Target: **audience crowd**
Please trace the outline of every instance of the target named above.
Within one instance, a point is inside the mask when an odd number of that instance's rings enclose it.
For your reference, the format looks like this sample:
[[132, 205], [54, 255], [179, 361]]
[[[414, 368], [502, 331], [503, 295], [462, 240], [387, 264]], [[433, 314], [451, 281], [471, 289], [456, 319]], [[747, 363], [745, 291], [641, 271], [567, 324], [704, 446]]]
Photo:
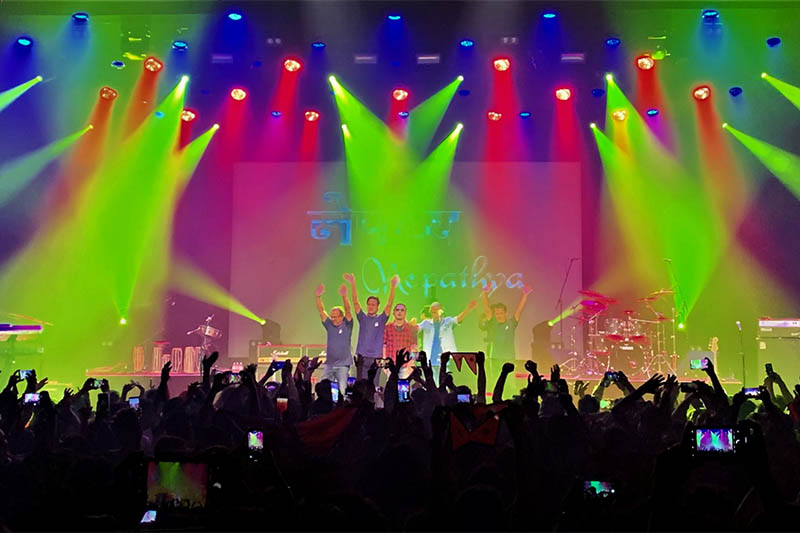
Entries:
[[[368, 378], [354, 382], [334, 402], [330, 380], [311, 381], [319, 360], [275, 363], [259, 378], [253, 365], [237, 374], [215, 371], [216, 353], [204, 359], [202, 380], [172, 398], [169, 393], [170, 363], [165, 364], [158, 387], [147, 390], [134, 381], [115, 392], [106, 381], [89, 378], [77, 392], [66, 388], [60, 398], [50, 396], [34, 372], [13, 372], [0, 398], [0, 526], [8, 530], [107, 530], [166, 529], [315, 531], [671, 531], [797, 530], [800, 523], [800, 384], [790, 390], [777, 373], [769, 374], [754, 399], [740, 392], [728, 397], [710, 364], [706, 381], [679, 383], [675, 376], [655, 375], [636, 388], [622, 372], [609, 373], [590, 390], [590, 383], [576, 381], [570, 391], [557, 366], [542, 377], [534, 361], [525, 362], [529, 382], [522, 391], [506, 391], [506, 378], [514, 372], [514, 364], [506, 363], [491, 393], [487, 394], [484, 354], [471, 355], [478, 377], [474, 390], [458, 381], [476, 382], [469, 370], [448, 372], [449, 353], [443, 354], [437, 377], [422, 351], [416, 361], [401, 351], [382, 369], [356, 361]], [[205, 502], [148, 499], [148, 464], [152, 461], [206, 464]], [[699, 443], [697, 428], [734, 429], [733, 451], [707, 451]], [[409, 401], [397, 393], [400, 368], [411, 368]], [[250, 431], [261, 431], [264, 449], [248, 447]], [[139, 524], [147, 509], [157, 510], [156, 522]], [[385, 387], [374, 387], [377, 372], [388, 374]], [[609, 401], [603, 394], [613, 388], [616, 399]]]

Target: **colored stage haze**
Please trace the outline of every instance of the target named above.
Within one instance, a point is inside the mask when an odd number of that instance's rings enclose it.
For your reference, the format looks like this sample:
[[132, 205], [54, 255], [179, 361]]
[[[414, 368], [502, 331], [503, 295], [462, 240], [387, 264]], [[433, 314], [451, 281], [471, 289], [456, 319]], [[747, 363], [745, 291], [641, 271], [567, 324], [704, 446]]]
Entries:
[[800, 200], [800, 157], [794, 154], [746, 134], [726, 123], [722, 127], [730, 133], [739, 141], [777, 178]]

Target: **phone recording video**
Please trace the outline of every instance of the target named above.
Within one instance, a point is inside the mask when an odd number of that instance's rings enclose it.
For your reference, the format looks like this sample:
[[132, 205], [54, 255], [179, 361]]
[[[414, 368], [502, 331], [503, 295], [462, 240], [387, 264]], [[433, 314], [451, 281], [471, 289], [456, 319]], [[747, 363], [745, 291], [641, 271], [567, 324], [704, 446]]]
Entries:
[[102, 385], [102, 380], [97, 378], [94, 378], [91, 385], [92, 389], [100, 389]]
[[155, 510], [146, 510], [140, 522], [141, 524], [152, 523], [156, 521], [157, 511]]
[[356, 381], [356, 378], [354, 377], [348, 377], [347, 380], [347, 386], [350, 387], [354, 386]]
[[457, 397], [457, 402], [460, 403], [470, 403], [471, 399], [470, 398], [470, 394], [458, 394]]
[[695, 438], [693, 442], [695, 451], [699, 454], [731, 454], [735, 453], [735, 430], [732, 428], [695, 428]]
[[584, 481], [584, 488], [583, 493], [585, 499], [606, 499], [612, 497], [616, 492], [614, 487], [611, 482], [603, 481]]
[[31, 370], [20, 370], [20, 378], [23, 380], [27, 380], [30, 375], [31, 375], [33, 371]]
[[698, 387], [696, 383], [690, 382], [681, 382], [679, 385], [680, 392], [685, 394], [694, 393], [698, 391]]
[[240, 384], [241, 382], [241, 375], [237, 372], [232, 372], [229, 374], [228, 383], [231, 384]]
[[23, 401], [24, 404], [33, 405], [38, 405], [40, 401], [40, 394], [38, 393], [25, 393]]
[[697, 370], [706, 370], [708, 367], [706, 358], [700, 359], [690, 359], [690, 369]]
[[552, 393], [555, 394], [559, 392], [558, 387], [558, 383], [554, 381], [549, 380], [545, 380], [544, 383], [544, 392], [548, 393]]
[[254, 430], [248, 432], [248, 449], [252, 451], [258, 451], [263, 450], [263, 431]]
[[331, 392], [332, 400], [334, 403], [338, 403], [339, 399], [339, 387], [338, 383], [334, 382], [331, 382]]
[[133, 398], [128, 398], [128, 403], [129, 407], [133, 409], [138, 410], [140, 409], [140, 398], [138, 397], [131, 397]]
[[742, 391], [745, 397], [748, 398], [753, 398], [758, 399], [761, 395], [761, 388], [759, 387], [752, 387], [748, 388], [743, 388]]
[[405, 403], [410, 402], [410, 385], [408, 380], [398, 380], [397, 386], [398, 394], [398, 402]]
[[604, 380], [610, 382], [616, 382], [618, 377], [616, 372], [614, 371], [606, 371], [604, 375]]
[[273, 361], [273, 367], [278, 370], [279, 370], [283, 369], [285, 365], [285, 361]]
[[204, 463], [149, 461], [147, 468], [146, 502], [148, 507], [157, 509], [172, 508], [202, 508], [206, 505], [208, 474], [208, 465]]

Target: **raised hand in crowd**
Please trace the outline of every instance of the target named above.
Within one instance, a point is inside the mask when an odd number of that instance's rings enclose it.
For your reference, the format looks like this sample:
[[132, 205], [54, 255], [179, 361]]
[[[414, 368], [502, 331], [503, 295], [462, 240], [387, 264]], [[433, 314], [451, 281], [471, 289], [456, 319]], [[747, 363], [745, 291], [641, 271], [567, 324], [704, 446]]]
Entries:
[[716, 373], [714, 365], [710, 358], [706, 357], [705, 359], [706, 367], [704, 370], [709, 377], [712, 383], [715, 396], [716, 396], [716, 401], [723, 406], [728, 406], [728, 397], [722, 386]]
[[486, 388], [487, 378], [485, 368], [485, 352], [479, 351], [476, 355], [476, 364], [478, 372], [477, 375], [477, 389], [475, 402], [478, 404], [486, 404]]
[[492, 401], [494, 403], [499, 403], [503, 401], [503, 393], [508, 374], [513, 374], [515, 367], [513, 363], [508, 362], [503, 364], [500, 374], [498, 376], [497, 381], [493, 390]]

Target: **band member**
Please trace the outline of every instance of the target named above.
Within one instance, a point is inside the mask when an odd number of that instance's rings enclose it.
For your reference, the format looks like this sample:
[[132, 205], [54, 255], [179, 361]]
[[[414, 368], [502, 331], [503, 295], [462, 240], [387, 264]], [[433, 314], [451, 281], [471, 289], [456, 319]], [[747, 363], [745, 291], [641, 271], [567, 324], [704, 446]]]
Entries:
[[488, 293], [491, 289], [491, 284], [486, 284], [483, 289], [481, 296], [484, 313], [479, 323], [479, 327], [487, 332], [488, 356], [495, 361], [513, 361], [515, 357], [515, 332], [522, 312], [527, 301], [528, 295], [532, 292], [532, 288], [527, 285], [522, 288], [522, 296], [513, 316], [509, 317], [505, 304], [501, 303], [489, 304]]
[[[411, 323], [406, 320], [407, 309], [405, 304], [399, 303], [393, 308], [393, 321], [386, 325], [384, 335], [384, 357], [390, 358], [394, 359], [398, 350], [404, 349], [410, 352], [418, 352], [417, 336], [419, 327]], [[401, 378], [404, 373], [406, 372], [401, 370]]]
[[[453, 328], [462, 322], [466, 315], [477, 306], [477, 302], [473, 299], [459, 315], [446, 317], [440, 302], [433, 302], [430, 306], [430, 318], [425, 318], [420, 322], [419, 327], [423, 337], [423, 350], [427, 353], [432, 366], [438, 367], [440, 363], [440, 354], [446, 351], [453, 352], [457, 351], [454, 335]], [[425, 309], [423, 316], [428, 315]]]
[[364, 357], [364, 365], [360, 368], [363, 375], [357, 376], [358, 380], [366, 377], [368, 370], [372, 363], [383, 356], [384, 333], [386, 324], [394, 301], [396, 287], [399, 282], [399, 276], [393, 276], [390, 281], [390, 290], [387, 305], [379, 314], [379, 299], [375, 296], [369, 296], [366, 301], [367, 307], [367, 313], [363, 312], [358, 298], [355, 277], [353, 273], [343, 275], [344, 279], [350, 284], [354, 308], [359, 324], [359, 330], [356, 354]]
[[339, 293], [342, 297], [343, 307], [337, 306], [331, 308], [330, 315], [326, 312], [321, 299], [324, 292], [324, 285], [320, 284], [316, 290], [316, 303], [323, 326], [327, 333], [326, 361], [325, 365], [326, 369], [323, 379], [338, 382], [340, 392], [346, 390], [350, 364], [352, 363], [351, 340], [353, 328], [353, 321], [350, 304], [348, 299], [346, 286], [342, 284], [339, 289]]

